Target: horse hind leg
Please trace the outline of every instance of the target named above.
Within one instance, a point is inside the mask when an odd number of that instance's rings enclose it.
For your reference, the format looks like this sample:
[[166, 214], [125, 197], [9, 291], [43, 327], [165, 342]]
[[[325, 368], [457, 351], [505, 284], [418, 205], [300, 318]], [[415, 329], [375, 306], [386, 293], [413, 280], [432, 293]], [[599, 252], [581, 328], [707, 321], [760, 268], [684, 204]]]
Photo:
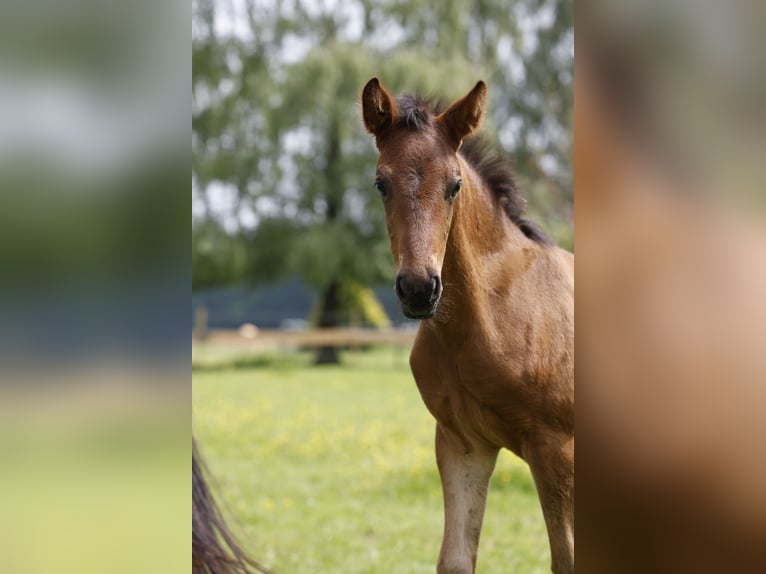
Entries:
[[574, 574], [574, 436], [543, 436], [530, 443], [524, 453], [531, 470], [538, 492], [548, 533], [552, 560], [552, 573], [557, 574]]
[[444, 534], [437, 567], [437, 574], [474, 574], [478, 545], [485, 507], [489, 481], [495, 465], [499, 449], [481, 444], [469, 444], [461, 437], [437, 423], [436, 436], [436, 454], [443, 492], [445, 517]]

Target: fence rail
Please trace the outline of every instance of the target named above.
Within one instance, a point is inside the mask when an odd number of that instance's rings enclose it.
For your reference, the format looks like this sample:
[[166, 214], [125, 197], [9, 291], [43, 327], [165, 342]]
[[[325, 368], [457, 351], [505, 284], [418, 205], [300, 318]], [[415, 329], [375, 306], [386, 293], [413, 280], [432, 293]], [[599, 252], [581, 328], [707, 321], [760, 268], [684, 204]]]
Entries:
[[251, 328], [242, 328], [238, 330], [210, 330], [203, 336], [193, 335], [193, 342], [200, 344], [211, 344], [225, 346], [245, 346], [251, 348], [292, 347], [357, 346], [383, 344], [409, 346], [414, 342], [415, 332], [407, 330], [381, 330], [354, 328], [339, 328], [317, 329], [303, 331], [257, 330]]

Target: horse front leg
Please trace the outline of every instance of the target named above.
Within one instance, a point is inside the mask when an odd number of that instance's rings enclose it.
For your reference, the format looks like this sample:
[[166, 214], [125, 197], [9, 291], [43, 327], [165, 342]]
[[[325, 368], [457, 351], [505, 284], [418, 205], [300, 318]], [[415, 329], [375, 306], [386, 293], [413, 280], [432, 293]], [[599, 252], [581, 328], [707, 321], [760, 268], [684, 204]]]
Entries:
[[570, 435], [555, 434], [549, 435], [545, 434], [534, 439], [529, 445], [525, 452], [538, 492], [548, 533], [552, 559], [552, 573], [557, 574], [574, 574], [574, 437]]
[[437, 567], [437, 574], [474, 574], [478, 545], [486, 502], [489, 479], [494, 469], [499, 449], [471, 441], [437, 424], [436, 433], [436, 457], [442, 485], [444, 504], [444, 534]]

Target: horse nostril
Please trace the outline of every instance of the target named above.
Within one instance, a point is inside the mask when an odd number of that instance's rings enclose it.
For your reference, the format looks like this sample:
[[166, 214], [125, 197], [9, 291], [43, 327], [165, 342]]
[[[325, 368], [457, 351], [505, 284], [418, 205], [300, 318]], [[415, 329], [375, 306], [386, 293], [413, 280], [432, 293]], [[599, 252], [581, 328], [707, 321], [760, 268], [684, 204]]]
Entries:
[[401, 275], [397, 275], [395, 283], [395, 290], [397, 294], [397, 295], [400, 299], [404, 297], [403, 284], [403, 279]]
[[437, 274], [428, 273], [424, 275], [415, 274], [407, 269], [398, 273], [395, 282], [395, 291], [400, 300], [407, 301], [411, 304], [424, 306], [431, 304], [440, 297], [442, 288], [440, 276]]
[[441, 281], [439, 275], [432, 275], [431, 280], [432, 293], [435, 297], [439, 295], [441, 291]]

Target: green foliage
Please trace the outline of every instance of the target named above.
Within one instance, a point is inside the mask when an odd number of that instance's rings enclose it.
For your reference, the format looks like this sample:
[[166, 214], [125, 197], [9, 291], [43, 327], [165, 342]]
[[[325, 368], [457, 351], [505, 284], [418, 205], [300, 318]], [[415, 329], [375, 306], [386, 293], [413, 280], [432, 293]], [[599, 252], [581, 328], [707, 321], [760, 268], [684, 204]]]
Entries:
[[192, 291], [203, 288], [234, 282], [242, 275], [247, 263], [247, 256], [242, 242], [228, 234], [217, 221], [211, 219], [199, 223], [192, 226]]
[[[271, 357], [272, 363], [260, 363], [260, 368], [193, 372], [194, 433], [210, 467], [231, 522], [250, 554], [279, 573], [433, 573], [441, 539], [443, 514], [441, 489], [433, 449], [434, 422], [424, 405], [410, 374], [405, 349], [380, 348], [368, 353], [346, 353], [343, 367], [312, 368], [310, 353]], [[518, 572], [531, 574], [549, 572], [550, 556], [543, 517], [528, 466], [505, 450], [500, 456], [491, 482], [479, 551], [477, 571], [489, 574]]]
[[[339, 295], [338, 323], [344, 325], [359, 326], [379, 328], [391, 328], [391, 322], [384, 309], [371, 288], [355, 281], [345, 281], [340, 284]], [[312, 310], [309, 320], [313, 326], [318, 325], [322, 302], [320, 299]]]
[[387, 328], [391, 326], [390, 321], [384, 310], [371, 288], [355, 282], [345, 282], [341, 288], [341, 303], [343, 307], [350, 310], [351, 314], [351, 323], [356, 323], [381, 328]]

